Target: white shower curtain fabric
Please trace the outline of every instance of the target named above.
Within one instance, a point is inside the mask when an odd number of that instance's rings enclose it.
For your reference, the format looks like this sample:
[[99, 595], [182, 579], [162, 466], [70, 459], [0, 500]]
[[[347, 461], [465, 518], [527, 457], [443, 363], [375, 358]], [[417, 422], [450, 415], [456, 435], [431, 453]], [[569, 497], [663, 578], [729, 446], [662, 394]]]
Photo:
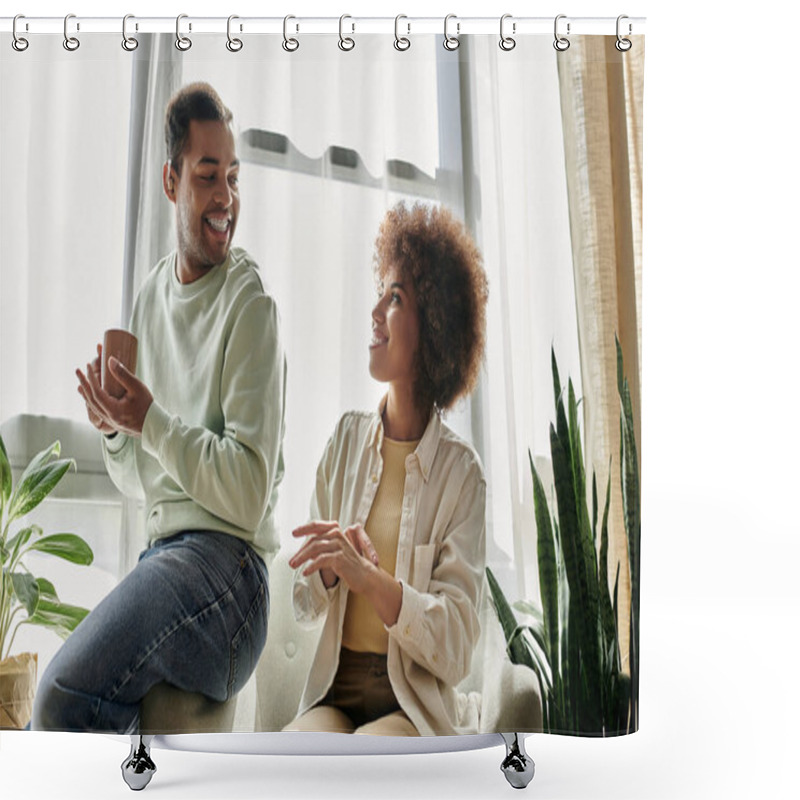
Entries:
[[[190, 51], [178, 52], [172, 34], [141, 34], [137, 51], [123, 52], [117, 35], [83, 36], [78, 52], [65, 52], [59, 36], [39, 36], [25, 54], [2, 47], [0, 85], [3, 99], [0, 162], [0, 418], [5, 430], [20, 418], [56, 421], [65, 439], [92, 435], [72, 372], [91, 357], [104, 329], [127, 325], [135, 295], [154, 264], [176, 244], [172, 212], [161, 186], [164, 110], [171, 93], [193, 81], [208, 81], [232, 111], [240, 161], [241, 212], [234, 242], [248, 249], [278, 305], [288, 368], [284, 475], [276, 518], [284, 552], [276, 559], [269, 646], [290, 651], [278, 638], [294, 636], [289, 605], [274, 596], [294, 546], [290, 531], [305, 520], [319, 459], [337, 420], [349, 409], [375, 410], [385, 389], [369, 377], [367, 348], [374, 297], [373, 248], [380, 221], [397, 202], [443, 205], [463, 220], [481, 250], [489, 284], [486, 356], [477, 391], [444, 418], [475, 449], [486, 473], [486, 562], [507, 600], [529, 602], [514, 612], [522, 627], [547, 625], [531, 467], [536, 466], [555, 517], [550, 425], [555, 419], [551, 357], [580, 402], [580, 431], [590, 492], [592, 468], [597, 468], [601, 515], [610, 456], [613, 466], [608, 582], [612, 592], [618, 561], [622, 566], [618, 615], [623, 671], [629, 674], [628, 618], [631, 590], [622, 507], [615, 332], [622, 344], [638, 438], [641, 337], [641, 101], [643, 37], [635, 37], [633, 52], [618, 53], [611, 37], [574, 37], [570, 50], [557, 54], [548, 36], [519, 37], [513, 52], [499, 49], [496, 36], [463, 36], [458, 51], [446, 52], [439, 36], [415, 35], [411, 49], [399, 53], [386, 35], [359, 35], [353, 51], [341, 52], [335, 35], [306, 36], [296, 52], [286, 52], [274, 36], [248, 37], [240, 53], [228, 52], [224, 35], [195, 36]], [[557, 658], [537, 672], [523, 662], [506, 674], [507, 687], [525, 686], [526, 709], [507, 710], [490, 672], [506, 661], [507, 636], [494, 613], [498, 597], [485, 586], [480, 611], [483, 633], [464, 692], [484, 693], [481, 729], [582, 731], [547, 723], [547, 680], [554, 681]], [[124, 576], [145, 544], [140, 505], [118, 496], [117, 530], [89, 535], [108, 567], [97, 583], [104, 590]], [[237, 729], [273, 730], [291, 719], [293, 697], [274, 697], [263, 664], [237, 711]], [[603, 126], [607, 142], [619, 133], [614, 113], [626, 120], [625, 165], [592, 127]], [[19, 635], [40, 650], [41, 671], [56, 647]], [[302, 672], [289, 656], [287, 686]], [[624, 168], [629, 180], [621, 197], [617, 177]]]

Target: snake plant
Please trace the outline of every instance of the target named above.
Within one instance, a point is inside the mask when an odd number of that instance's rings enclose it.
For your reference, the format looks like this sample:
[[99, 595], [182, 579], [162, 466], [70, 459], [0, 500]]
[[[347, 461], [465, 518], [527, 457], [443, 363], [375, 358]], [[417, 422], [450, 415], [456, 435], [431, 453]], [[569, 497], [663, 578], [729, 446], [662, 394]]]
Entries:
[[60, 459], [60, 443], [56, 442], [35, 456], [20, 477], [17, 486], [13, 487], [12, 471], [4, 444], [0, 436], [0, 562], [2, 569], [0, 580], [0, 659], [9, 655], [17, 630], [27, 624], [46, 627], [65, 639], [88, 613], [87, 609], [61, 602], [52, 583], [45, 578], [34, 577], [25, 564], [25, 556], [32, 552], [44, 553], [81, 565], [89, 565], [93, 560], [92, 550], [83, 539], [73, 533], [59, 533], [43, 536], [41, 527], [34, 524], [26, 525], [11, 536], [11, 523], [27, 515], [41, 503], [74, 464], [71, 459]]
[[557, 422], [549, 427], [557, 513], [551, 513], [543, 484], [529, 453], [537, 534], [537, 548], [541, 607], [521, 600], [513, 606], [531, 617], [532, 623], [521, 626], [490, 569], [486, 571], [493, 602], [505, 636], [509, 659], [532, 668], [539, 683], [544, 731], [605, 736], [635, 731], [638, 725], [639, 581], [640, 504], [637, 456], [629, 388], [623, 372], [622, 353], [617, 340], [617, 372], [620, 401], [622, 495], [631, 583], [630, 640], [630, 674], [621, 670], [618, 609], [619, 564], [611, 591], [608, 580], [608, 522], [611, 493], [611, 469], [605, 491], [598, 541], [598, 496], [596, 475], [592, 473], [590, 510], [578, 420], [578, 405], [571, 379], [564, 398], [554, 351], [551, 356]]

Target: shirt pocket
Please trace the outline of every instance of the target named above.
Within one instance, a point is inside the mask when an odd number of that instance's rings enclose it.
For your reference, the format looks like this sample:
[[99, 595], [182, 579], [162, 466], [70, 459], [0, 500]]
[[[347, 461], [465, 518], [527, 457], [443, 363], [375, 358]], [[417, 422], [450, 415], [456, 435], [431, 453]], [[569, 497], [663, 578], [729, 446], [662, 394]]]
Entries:
[[420, 591], [427, 591], [429, 585], [434, 562], [435, 550], [437, 546], [433, 543], [428, 544], [419, 545], [414, 548], [414, 556], [411, 586]]

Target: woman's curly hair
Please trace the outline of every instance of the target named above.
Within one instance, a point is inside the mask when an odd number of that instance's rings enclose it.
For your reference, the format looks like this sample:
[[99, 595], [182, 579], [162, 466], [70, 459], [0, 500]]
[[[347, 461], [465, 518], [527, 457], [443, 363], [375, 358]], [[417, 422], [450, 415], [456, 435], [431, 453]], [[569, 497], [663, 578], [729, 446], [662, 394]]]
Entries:
[[416, 299], [419, 322], [419, 345], [416, 358], [415, 398], [419, 409], [433, 408], [440, 412], [450, 409], [460, 397], [469, 395], [476, 385], [484, 355], [488, 283], [482, 264], [482, 256], [467, 230], [446, 208], [415, 204], [411, 208], [401, 203], [387, 213], [381, 225], [375, 246], [374, 269], [376, 279], [380, 284], [390, 266], [395, 266], [412, 286]]

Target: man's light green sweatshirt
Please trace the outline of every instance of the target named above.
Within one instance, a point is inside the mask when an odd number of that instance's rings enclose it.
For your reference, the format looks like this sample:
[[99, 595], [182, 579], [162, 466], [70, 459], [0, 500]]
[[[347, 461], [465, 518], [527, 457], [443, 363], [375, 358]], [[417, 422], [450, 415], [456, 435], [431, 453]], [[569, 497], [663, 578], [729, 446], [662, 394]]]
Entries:
[[130, 327], [139, 340], [137, 374], [155, 398], [146, 416], [141, 439], [118, 434], [105, 440], [105, 460], [110, 476], [124, 494], [144, 497], [149, 542], [188, 530], [210, 530], [228, 533], [248, 541], [261, 556], [267, 558], [279, 548], [279, 538], [272, 518], [284, 469], [282, 452], [286, 367], [280, 338], [278, 312], [273, 298], [264, 291], [256, 266], [242, 248], [232, 248], [227, 260], [193, 283], [180, 285], [176, 276], [176, 253], [167, 256], [152, 270], [137, 296]]

